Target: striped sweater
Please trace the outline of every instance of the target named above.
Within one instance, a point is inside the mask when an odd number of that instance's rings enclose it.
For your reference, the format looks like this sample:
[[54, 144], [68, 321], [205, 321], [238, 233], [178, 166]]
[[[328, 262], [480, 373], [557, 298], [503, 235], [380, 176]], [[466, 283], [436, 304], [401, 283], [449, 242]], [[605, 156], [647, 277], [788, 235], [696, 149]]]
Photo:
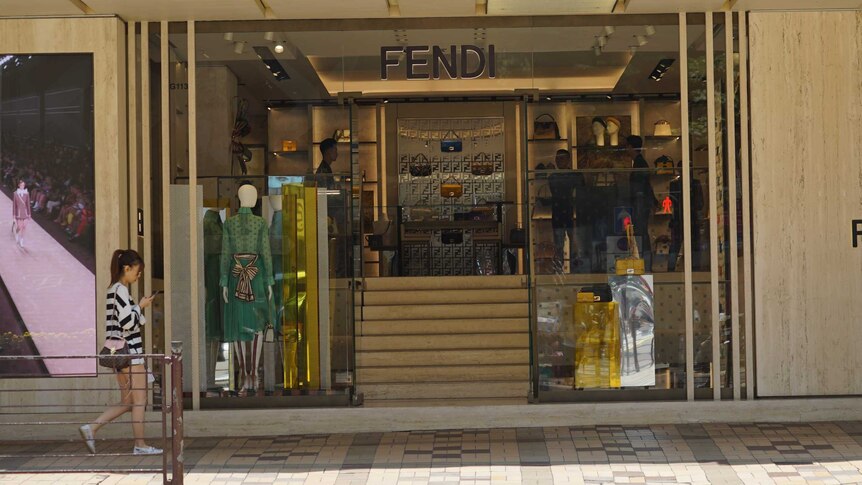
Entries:
[[141, 326], [147, 322], [140, 308], [130, 296], [128, 288], [118, 281], [108, 289], [106, 301], [106, 338], [125, 339], [128, 345], [130, 354], [143, 354], [141, 331]]

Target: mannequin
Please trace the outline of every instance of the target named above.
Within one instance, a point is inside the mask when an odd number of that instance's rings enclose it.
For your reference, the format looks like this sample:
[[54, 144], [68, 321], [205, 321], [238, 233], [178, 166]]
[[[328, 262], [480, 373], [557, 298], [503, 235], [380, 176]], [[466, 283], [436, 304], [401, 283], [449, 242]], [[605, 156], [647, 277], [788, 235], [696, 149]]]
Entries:
[[207, 388], [215, 388], [215, 369], [219, 348], [224, 334], [222, 321], [223, 303], [219, 286], [221, 252], [222, 254], [223, 224], [218, 208], [208, 208], [204, 215], [203, 221], [204, 243], [204, 273], [205, 295], [205, 327], [207, 351]]
[[596, 146], [602, 147], [605, 146], [605, 133], [607, 129], [607, 125], [603, 119], [599, 117], [595, 117], [592, 121], [592, 130]]
[[614, 117], [609, 117], [606, 119], [607, 131], [609, 138], [610, 146], [615, 147], [619, 146], [619, 135], [621, 123], [620, 120]]
[[242, 377], [241, 396], [255, 387], [263, 340], [262, 332], [268, 323], [272, 323], [271, 310], [273, 275], [268, 226], [264, 219], [251, 213], [257, 201], [257, 189], [249, 184], [239, 187], [238, 194], [241, 208], [237, 214], [225, 221], [220, 270], [220, 283], [224, 305], [224, 340], [233, 342]]

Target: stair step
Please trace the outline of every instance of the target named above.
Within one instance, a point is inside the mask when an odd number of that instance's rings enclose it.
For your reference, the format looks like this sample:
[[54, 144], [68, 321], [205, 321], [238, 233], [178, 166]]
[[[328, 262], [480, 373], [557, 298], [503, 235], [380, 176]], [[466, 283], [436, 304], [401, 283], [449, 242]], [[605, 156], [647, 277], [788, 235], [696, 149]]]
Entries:
[[500, 276], [465, 276], [443, 277], [392, 277], [364, 278], [364, 290], [369, 291], [389, 291], [435, 289], [449, 290], [466, 289], [491, 289], [500, 288], [505, 289], [526, 288], [526, 277], [522, 275], [502, 275]]
[[358, 369], [373, 367], [428, 366], [433, 367], [440, 364], [453, 365], [473, 365], [484, 364], [488, 365], [523, 364], [529, 364], [529, 349], [525, 345], [523, 348], [513, 349], [450, 350], [434, 350], [386, 351], [364, 352], [358, 350], [356, 354], [356, 365]]
[[508, 333], [506, 334], [473, 334], [451, 335], [418, 335], [396, 336], [366, 336], [356, 337], [356, 347], [358, 351], [422, 350], [480, 349], [522, 348], [526, 350], [529, 346], [529, 333]]
[[498, 303], [529, 303], [529, 291], [525, 289], [476, 289], [444, 290], [436, 289], [434, 290], [379, 291], [366, 291], [363, 296], [365, 307], [374, 306], [404, 305], [413, 304], [418, 305], [433, 304], [475, 304]]
[[358, 322], [359, 328], [358, 335], [364, 336], [379, 335], [433, 335], [440, 334], [445, 335], [479, 333], [510, 333], [529, 332], [529, 318], [499, 318], [497, 319], [451, 319], [429, 320], [369, 320]]
[[356, 380], [358, 387], [370, 384], [400, 383], [463, 382], [510, 381], [527, 382], [529, 378], [529, 365], [485, 365], [451, 366], [409, 367], [368, 368], [358, 368], [356, 372]]
[[501, 318], [529, 318], [529, 305], [525, 303], [495, 303], [496, 304], [444, 305], [400, 305], [365, 307], [363, 311], [363, 318], [367, 320], [418, 320], [427, 319], [434, 320], [438, 319]]
[[415, 399], [429, 398], [440, 399], [453, 398], [466, 399], [489, 398], [514, 398], [527, 396], [529, 388], [528, 380], [521, 382], [495, 382], [473, 383], [426, 383], [404, 384], [374, 384], [358, 386], [358, 391], [363, 393], [366, 400]]

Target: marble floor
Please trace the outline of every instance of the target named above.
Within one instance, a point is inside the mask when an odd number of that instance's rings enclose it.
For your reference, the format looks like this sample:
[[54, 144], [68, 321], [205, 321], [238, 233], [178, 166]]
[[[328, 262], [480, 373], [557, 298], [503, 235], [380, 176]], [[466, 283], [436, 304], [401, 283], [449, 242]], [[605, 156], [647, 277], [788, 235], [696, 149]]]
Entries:
[[[185, 484], [377, 484], [490, 483], [567, 484], [650, 483], [661, 484], [862, 483], [862, 422], [834, 422], [830, 423], [665, 425], [661, 426], [605, 426], [432, 431], [358, 434], [189, 439], [185, 443]], [[128, 442], [98, 442], [100, 454], [87, 455], [81, 442], [68, 441], [60, 443], [0, 443], [0, 484], [19, 483], [96, 484], [161, 483], [161, 474], [152, 472], [161, 466], [161, 458], [127, 456]], [[94, 473], [99, 468], [110, 472]]]

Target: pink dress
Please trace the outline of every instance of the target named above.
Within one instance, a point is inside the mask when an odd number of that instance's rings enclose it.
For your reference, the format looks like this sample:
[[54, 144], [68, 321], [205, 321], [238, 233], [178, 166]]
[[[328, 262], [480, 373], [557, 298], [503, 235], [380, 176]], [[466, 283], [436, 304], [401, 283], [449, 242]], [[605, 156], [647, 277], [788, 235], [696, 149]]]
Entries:
[[29, 193], [26, 189], [22, 190], [18, 189], [13, 193], [13, 218], [17, 220], [27, 219], [31, 219], [31, 211]]

